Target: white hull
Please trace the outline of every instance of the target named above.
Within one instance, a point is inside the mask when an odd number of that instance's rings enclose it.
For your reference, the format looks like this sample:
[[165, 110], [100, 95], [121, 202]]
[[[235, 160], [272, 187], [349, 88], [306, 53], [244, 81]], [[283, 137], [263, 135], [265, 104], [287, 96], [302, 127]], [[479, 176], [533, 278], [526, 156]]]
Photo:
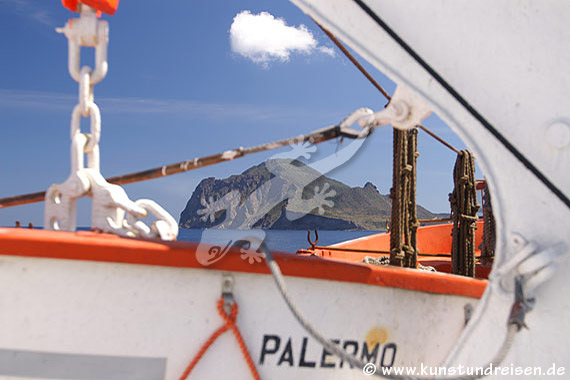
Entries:
[[[0, 378], [31, 377], [38, 374], [68, 373], [57, 379], [91, 379], [97, 373], [103, 379], [178, 379], [202, 344], [223, 323], [216, 310], [224, 272], [209, 270], [67, 260], [2, 256], [0, 263], [0, 299], [3, 312], [0, 318], [0, 335], [2, 339], [0, 361], [4, 361]], [[379, 365], [385, 351], [385, 365], [394, 358], [393, 366], [439, 365], [454, 345], [464, 327], [464, 307], [467, 303], [476, 304], [477, 299], [463, 296], [434, 294], [380, 286], [318, 280], [287, 276], [290, 292], [309, 318], [332, 339], [339, 339], [349, 352], [358, 343], [357, 356], [361, 356], [366, 339], [374, 349], [374, 335], [380, 342], [377, 358], [369, 360]], [[323, 348], [306, 333], [293, 317], [280, 296], [270, 275], [231, 273], [235, 281], [234, 294], [239, 307], [237, 323], [260, 374], [263, 379], [356, 379], [364, 376], [361, 370], [350, 370], [346, 363], [339, 369], [339, 359], [328, 355], [322, 368]], [[222, 378], [251, 379], [250, 374], [232, 332], [227, 332], [208, 350], [189, 378], [206, 379]], [[284, 352], [289, 338], [291, 342], [292, 361]], [[116, 370], [107, 372], [104, 368], [87, 370], [98, 363]], [[307, 338], [304, 363], [300, 363], [304, 337]], [[11, 355], [22, 360], [14, 360], [12, 368], [4, 359]], [[265, 335], [266, 341], [264, 360], [260, 363]], [[131, 369], [128, 375], [121, 374], [121, 366]], [[273, 353], [277, 340], [279, 336], [279, 348]], [[66, 362], [65, 370], [57, 367]], [[28, 359], [26, 367], [19, 362]], [[43, 361], [32, 355], [39, 353]]]
[[[364, 5], [392, 31], [392, 35], [355, 0], [291, 0], [295, 4], [397, 83], [407, 86], [426, 100], [435, 112], [451, 126], [474, 153], [489, 185], [497, 229], [497, 241], [493, 273], [485, 294], [458, 343], [445, 362], [447, 366], [476, 366], [492, 359], [506, 333], [506, 324], [514, 297], [514, 276], [521, 275], [533, 282], [525, 290], [536, 302], [526, 321], [529, 329], [524, 329], [518, 334], [503, 365], [516, 367], [565, 368], [567, 378], [570, 367], [570, 351], [565, 337], [570, 334], [570, 304], [560, 293], [569, 288], [570, 207], [567, 202], [570, 195], [570, 131], [568, 95], [570, 89], [569, 52], [570, 36], [567, 25], [570, 14], [570, 3], [556, 0], [534, 1], [428, 1], [412, 0], [397, 3], [386, 0], [365, 0]], [[393, 34], [406, 43], [442, 80], [437, 79]], [[517, 379], [521, 377], [507, 373], [503, 378]], [[526, 157], [526, 164], [512, 149]], [[553, 378], [534, 374], [532, 378]]]

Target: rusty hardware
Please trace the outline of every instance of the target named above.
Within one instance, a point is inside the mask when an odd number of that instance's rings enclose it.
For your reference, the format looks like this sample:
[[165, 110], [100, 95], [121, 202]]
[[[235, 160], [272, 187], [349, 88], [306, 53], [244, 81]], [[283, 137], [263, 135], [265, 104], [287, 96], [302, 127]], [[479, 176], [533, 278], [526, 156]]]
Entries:
[[314, 230], [316, 239], [313, 243], [313, 241], [311, 241], [311, 231], [309, 228], [307, 231], [307, 238], [308, 242], [311, 246], [310, 250], [315, 250], [316, 245], [318, 242], [319, 238], [317, 229]]
[[[360, 138], [358, 133], [356, 133], [350, 128], [345, 128], [337, 125], [317, 130], [305, 135], [283, 139], [255, 146], [247, 147], [243, 147], [208, 156], [199, 157], [133, 173], [108, 178], [104, 179], [111, 184], [126, 184], [168, 176], [228, 161], [251, 154], [260, 152], [273, 150], [293, 143], [308, 142], [316, 144], [338, 138], [344, 137], [353, 139]], [[0, 198], [0, 208], [10, 207], [44, 201], [46, 195], [45, 191], [38, 192], [8, 197]]]

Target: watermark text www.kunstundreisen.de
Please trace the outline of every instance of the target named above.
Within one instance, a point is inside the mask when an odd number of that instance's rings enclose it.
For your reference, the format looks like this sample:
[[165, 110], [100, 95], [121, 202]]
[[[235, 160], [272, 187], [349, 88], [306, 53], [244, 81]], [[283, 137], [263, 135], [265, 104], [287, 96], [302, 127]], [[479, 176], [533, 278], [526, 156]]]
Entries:
[[462, 365], [447, 367], [439, 367], [427, 366], [421, 363], [419, 367], [380, 367], [378, 370], [373, 363], [367, 363], [363, 369], [363, 373], [367, 375], [373, 375], [376, 371], [380, 371], [383, 375], [434, 376], [467, 376], [475, 375], [496, 376], [500, 375], [507, 376], [528, 376], [532, 377], [541, 376], [562, 376], [566, 375], [566, 371], [565, 367], [556, 365], [554, 362], [550, 367], [530, 366], [516, 366], [513, 364], [509, 365], [495, 366], [491, 364], [485, 367], [469, 366]]

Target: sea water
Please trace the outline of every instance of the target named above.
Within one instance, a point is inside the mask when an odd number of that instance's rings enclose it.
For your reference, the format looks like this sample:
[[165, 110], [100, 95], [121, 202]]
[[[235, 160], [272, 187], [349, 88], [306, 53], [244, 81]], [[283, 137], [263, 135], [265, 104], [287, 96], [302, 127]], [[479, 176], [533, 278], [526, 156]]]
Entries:
[[[271, 250], [293, 253], [300, 249], [307, 249], [310, 245], [307, 240], [307, 230], [265, 230], [266, 236], [266, 243]], [[318, 230], [319, 240], [317, 245], [321, 246], [325, 246], [374, 234], [380, 233], [385, 231], [344, 231]], [[184, 229], [180, 228], [177, 240], [198, 242], [202, 239], [202, 229]], [[316, 238], [313, 231], [310, 238], [313, 240]], [[222, 237], [225, 230], [218, 230]]]

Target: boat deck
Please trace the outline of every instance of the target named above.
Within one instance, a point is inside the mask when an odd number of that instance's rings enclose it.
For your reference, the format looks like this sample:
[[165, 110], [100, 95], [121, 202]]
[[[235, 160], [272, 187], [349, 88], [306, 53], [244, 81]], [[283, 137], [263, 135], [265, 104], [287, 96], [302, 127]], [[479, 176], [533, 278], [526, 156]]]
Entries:
[[[313, 250], [300, 250], [297, 254], [305, 256], [315, 256], [327, 259], [354, 262], [362, 262], [365, 257], [379, 258], [389, 256], [390, 246], [390, 233], [380, 233], [336, 244], [326, 247], [319, 247]], [[418, 260], [422, 265], [434, 267], [437, 272], [451, 273], [451, 250], [452, 240], [451, 235], [452, 223], [443, 224], [420, 227], [417, 231], [417, 246], [419, 253]], [[481, 262], [481, 252], [479, 248], [482, 239], [483, 229], [483, 221], [478, 221], [475, 235], [476, 277], [480, 279], [487, 279], [493, 264]]]

